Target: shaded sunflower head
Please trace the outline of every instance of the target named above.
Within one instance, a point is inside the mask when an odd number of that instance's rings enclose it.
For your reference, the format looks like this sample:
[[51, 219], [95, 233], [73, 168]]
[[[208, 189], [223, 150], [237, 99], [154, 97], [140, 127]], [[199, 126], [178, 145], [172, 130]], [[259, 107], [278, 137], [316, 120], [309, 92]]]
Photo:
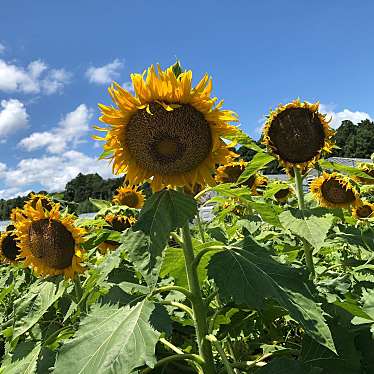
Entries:
[[236, 183], [241, 174], [243, 173], [247, 164], [248, 163], [243, 160], [238, 161], [230, 162], [228, 164], [218, 167], [216, 171], [216, 175], [215, 178], [217, 183]]
[[112, 229], [116, 231], [122, 232], [128, 228], [130, 228], [137, 221], [135, 217], [133, 216], [122, 215], [114, 214], [107, 214], [104, 218], [105, 221], [110, 225], [111, 229]]
[[266, 186], [268, 185], [268, 178], [261, 174], [257, 173], [253, 175], [247, 180], [247, 185], [250, 187], [252, 195], [257, 196], [262, 195]]
[[11, 231], [11, 227], [8, 226], [7, 231], [1, 234], [0, 237], [0, 258], [1, 262], [10, 263], [14, 263], [18, 261], [20, 253], [20, 249], [17, 242], [16, 237], [16, 236], [13, 231], [14, 227]]
[[295, 100], [287, 105], [280, 105], [276, 110], [271, 111], [264, 126], [263, 133], [263, 142], [267, 147], [269, 152], [273, 154], [278, 160], [281, 165], [287, 169], [295, 167], [301, 170], [310, 168], [320, 158], [323, 151], [330, 153], [333, 147], [332, 137], [335, 133], [330, 127], [325, 116], [318, 111], [319, 107], [319, 102], [313, 104], [299, 100]]
[[367, 202], [363, 202], [363, 203], [352, 209], [352, 215], [355, 219], [360, 220], [366, 220], [370, 218], [374, 218], [374, 204], [369, 203]]
[[285, 202], [293, 195], [293, 191], [291, 187], [287, 186], [285, 186], [285, 188], [279, 190], [274, 194], [274, 198], [279, 202]]
[[360, 162], [362, 163], [358, 163], [357, 168], [359, 169], [363, 172], [368, 175], [368, 178], [356, 176], [355, 175], [354, 179], [361, 183], [366, 185], [370, 185], [374, 184], [374, 163], [366, 163]]
[[360, 203], [360, 197], [358, 191], [355, 189], [347, 178], [335, 172], [331, 174], [324, 172], [323, 175], [313, 180], [310, 185], [310, 189], [314, 197], [319, 203], [321, 207], [334, 208], [348, 208], [351, 206], [358, 206]]
[[31, 193], [29, 199], [25, 203], [24, 208], [28, 207], [29, 206], [35, 209], [39, 201], [43, 209], [45, 209], [49, 211], [51, 210], [54, 204], [51, 198], [47, 196], [48, 195]]
[[71, 215], [63, 215], [59, 210], [59, 204], [55, 204], [50, 211], [43, 208], [40, 200], [36, 205], [35, 209], [30, 206], [24, 210], [22, 215], [18, 215], [17, 220], [15, 223], [17, 239], [19, 242], [19, 247], [21, 251], [20, 256], [25, 258], [24, 262], [26, 266], [31, 266], [36, 273], [41, 276], [56, 275], [62, 274], [68, 278], [73, 278], [75, 273], [80, 272], [84, 270], [80, 264], [82, 255], [81, 243], [84, 241], [83, 236], [85, 232], [82, 228], [74, 226], [75, 217]]
[[144, 196], [141, 191], [138, 190], [138, 187], [132, 187], [122, 186], [117, 189], [112, 201], [113, 201], [114, 204], [121, 205], [125, 205], [131, 208], [141, 209], [143, 207], [144, 203]]
[[102, 112], [100, 120], [109, 126], [105, 128], [96, 127], [97, 130], [105, 132], [106, 137], [96, 139], [105, 141], [104, 150], [112, 153], [113, 169], [115, 174], [126, 173], [126, 179], [130, 185], [137, 185], [152, 177], [151, 186], [154, 191], [169, 186], [199, 185], [215, 184], [211, 174], [216, 164], [225, 164], [231, 157], [236, 156], [222, 140], [227, 136], [236, 133], [236, 128], [228, 123], [237, 120], [236, 114], [230, 111], [221, 109], [222, 102], [216, 104], [217, 98], [211, 97], [212, 81], [208, 74], [204, 76], [196, 86], [192, 87], [192, 71], [186, 71], [176, 74], [172, 66], [163, 71], [159, 66], [155, 69], [153, 65], [142, 74], [131, 74], [135, 95], [115, 83], [108, 91], [117, 107], [99, 105]]

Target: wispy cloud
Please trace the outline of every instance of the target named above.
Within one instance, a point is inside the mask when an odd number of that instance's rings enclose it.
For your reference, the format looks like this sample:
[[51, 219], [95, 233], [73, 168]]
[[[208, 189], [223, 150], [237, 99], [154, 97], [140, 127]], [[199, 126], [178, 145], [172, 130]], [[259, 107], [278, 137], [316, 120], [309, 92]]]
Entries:
[[86, 72], [86, 76], [91, 83], [102, 84], [108, 84], [120, 77], [120, 71], [124, 65], [119, 59], [115, 59], [114, 61], [105, 65], [97, 67], [91, 66], [93, 67], [88, 68]]
[[0, 54], [4, 53], [5, 49], [6, 49], [4, 45], [1, 43], [0, 44]]
[[90, 121], [93, 115], [93, 110], [89, 108], [84, 104], [81, 104], [74, 110], [61, 119], [57, 126], [49, 131], [41, 132], [35, 132], [20, 141], [18, 145], [28, 151], [32, 151], [37, 149], [44, 148], [50, 153], [59, 153], [64, 151], [69, 147], [73, 147], [78, 143], [82, 141], [82, 137], [89, 131], [89, 127]]
[[41, 93], [49, 95], [61, 91], [66, 84], [70, 81], [72, 74], [63, 69], [50, 69], [47, 64], [40, 60], [36, 60], [27, 65], [27, 67], [18, 66], [12, 63], [9, 63], [2, 59], [0, 59], [0, 91], [9, 92], [20, 92], [28, 94], [37, 94]]
[[10, 99], [8, 100], [2, 100], [0, 104], [0, 139], [4, 139], [10, 134], [14, 133], [21, 129], [26, 128], [28, 124], [28, 120], [29, 116], [23, 103], [18, 100], [14, 99]]

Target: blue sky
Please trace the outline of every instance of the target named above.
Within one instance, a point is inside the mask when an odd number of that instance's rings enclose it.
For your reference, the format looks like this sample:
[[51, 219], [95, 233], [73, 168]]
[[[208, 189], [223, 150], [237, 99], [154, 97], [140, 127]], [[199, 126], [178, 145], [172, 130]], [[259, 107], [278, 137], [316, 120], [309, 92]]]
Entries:
[[50, 191], [62, 190], [66, 182], [79, 173], [98, 172], [105, 177], [112, 176], [105, 162], [95, 162], [100, 150], [90, 138], [91, 126], [98, 123], [97, 102], [110, 103], [106, 89], [111, 79], [128, 85], [130, 72], [142, 72], [148, 65], [159, 62], [165, 68], [179, 58], [185, 68], [192, 69], [196, 82], [206, 71], [214, 78], [214, 95], [225, 99], [225, 107], [238, 112], [243, 129], [257, 139], [264, 116], [271, 108], [297, 97], [310, 101], [320, 100], [323, 109], [333, 115], [333, 123], [336, 127], [342, 119], [351, 119], [356, 122], [368, 117], [374, 118], [373, 98], [374, 76], [374, 42], [372, 27], [373, 2], [368, 0], [359, 2], [345, 1], [188, 1], [182, 2], [160, 1], [104, 1], [90, 0], [50, 1], [2, 0], [0, 16], [0, 198], [7, 198], [33, 190], [46, 189]]

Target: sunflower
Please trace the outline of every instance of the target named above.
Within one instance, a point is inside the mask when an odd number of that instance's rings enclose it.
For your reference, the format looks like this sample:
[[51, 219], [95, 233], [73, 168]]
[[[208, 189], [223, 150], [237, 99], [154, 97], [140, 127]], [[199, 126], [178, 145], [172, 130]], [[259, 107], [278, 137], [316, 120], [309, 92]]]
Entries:
[[286, 187], [279, 190], [274, 194], [274, 198], [279, 202], [285, 202], [293, 195], [293, 191], [291, 187], [285, 186]]
[[[109, 225], [111, 230], [122, 232], [133, 225], [137, 221], [134, 216], [128, 216], [116, 214], [108, 214], [103, 218]], [[100, 243], [98, 247], [100, 252], [103, 253], [114, 250], [120, 246], [118, 242], [111, 240], [106, 240]]]
[[43, 209], [45, 209], [49, 211], [51, 210], [54, 204], [51, 198], [43, 194], [39, 194], [31, 193], [28, 201], [26, 203], [25, 201], [25, 206], [30, 206], [35, 209], [38, 201], [42, 201], [41, 202]]
[[113, 230], [121, 232], [129, 228], [137, 221], [135, 217], [133, 216], [127, 216], [115, 214], [107, 214], [104, 219], [111, 227]]
[[238, 161], [230, 162], [228, 164], [218, 167], [216, 171], [216, 175], [215, 178], [216, 182], [221, 183], [236, 183], [238, 179], [244, 171], [248, 163], [242, 160]]
[[263, 175], [259, 174], [254, 174], [249, 178], [247, 182], [249, 187], [251, 188], [251, 194], [255, 196], [261, 195], [263, 194], [263, 190], [268, 184], [268, 178]]
[[13, 231], [15, 227], [10, 224], [5, 232], [0, 235], [0, 261], [7, 263], [14, 263], [18, 261], [18, 257], [20, 253], [20, 249], [16, 240], [16, 237]]
[[359, 163], [357, 166], [357, 168], [361, 170], [363, 172], [368, 175], [369, 178], [355, 176], [354, 179], [363, 184], [369, 185], [374, 184], [374, 164], [372, 163]]
[[271, 111], [264, 126], [263, 133], [263, 142], [267, 147], [269, 152], [273, 154], [278, 160], [281, 165], [287, 169], [295, 167], [301, 170], [309, 169], [321, 156], [322, 151], [331, 152], [333, 145], [332, 138], [334, 132], [329, 125], [325, 115], [319, 112], [319, 102], [313, 104], [295, 99], [294, 101], [285, 105], [280, 105], [276, 110]]
[[38, 275], [43, 276], [63, 274], [66, 277], [73, 278], [76, 272], [84, 272], [80, 264], [83, 252], [80, 246], [83, 241], [84, 230], [74, 226], [75, 217], [71, 215], [64, 215], [59, 211], [60, 205], [56, 203], [50, 211], [43, 208], [41, 199], [39, 200], [34, 208], [30, 205], [26, 206], [22, 215], [18, 215], [15, 223], [17, 239], [21, 250], [20, 256], [25, 258], [25, 265], [31, 266]]
[[331, 174], [323, 172], [323, 175], [313, 180], [310, 185], [310, 189], [315, 199], [319, 201], [320, 206], [331, 208], [348, 208], [351, 206], [358, 206], [360, 203], [360, 197], [358, 192], [352, 185], [347, 178], [335, 172]]
[[21, 216], [26, 217], [26, 216], [21, 208], [20, 208], [17, 207], [12, 209], [10, 214], [10, 218], [12, 222], [16, 222], [19, 218], [17, 217]]
[[355, 208], [352, 209], [352, 216], [358, 220], [363, 220], [371, 218], [374, 218], [374, 204], [369, 203], [367, 202], [363, 202], [363, 203]]
[[143, 207], [144, 203], [144, 196], [141, 191], [138, 191], [138, 187], [130, 187], [122, 186], [116, 190], [116, 194], [113, 198], [113, 203], [119, 205], [125, 205], [131, 208], [141, 209]]
[[211, 174], [217, 164], [224, 164], [232, 157], [236, 156], [223, 141], [225, 137], [236, 133], [236, 128], [227, 122], [239, 120], [234, 112], [221, 109], [223, 102], [216, 104], [217, 98], [211, 97], [212, 81], [208, 74], [204, 76], [196, 86], [192, 88], [192, 71], [185, 71], [176, 76], [172, 66], [163, 71], [158, 65], [156, 70], [152, 64], [143, 74], [132, 74], [131, 78], [135, 92], [134, 96], [115, 82], [108, 90], [117, 107], [99, 105], [102, 112], [101, 121], [109, 126], [104, 128], [94, 127], [98, 130], [106, 132], [105, 138], [93, 137], [105, 141], [104, 151], [111, 154], [110, 158], [113, 162], [113, 170], [115, 174], [126, 173], [126, 179], [130, 184], [137, 185], [150, 178], [152, 189], [156, 191], [168, 186], [179, 186], [201, 184], [202, 186], [215, 184]]

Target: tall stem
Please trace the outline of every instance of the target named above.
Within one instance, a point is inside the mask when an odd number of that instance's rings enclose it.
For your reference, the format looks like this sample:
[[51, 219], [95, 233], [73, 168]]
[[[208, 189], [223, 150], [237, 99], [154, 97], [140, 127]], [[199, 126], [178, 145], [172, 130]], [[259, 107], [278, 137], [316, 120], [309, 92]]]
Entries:
[[[305, 208], [304, 194], [302, 181], [302, 177], [299, 169], [295, 167], [294, 169], [295, 181], [295, 185], [296, 193], [298, 201], [298, 207], [302, 212]], [[309, 243], [307, 241], [303, 240], [303, 247], [305, 256], [306, 266], [312, 278], [316, 277], [315, 276], [315, 272], [313, 260], [313, 249]]]
[[214, 374], [215, 372], [213, 356], [211, 343], [206, 338], [207, 333], [208, 335], [207, 314], [206, 307], [203, 300], [198, 277], [197, 269], [194, 265], [194, 255], [190, 230], [188, 222], [186, 222], [182, 228], [183, 240], [183, 247], [187, 277], [190, 291], [194, 296], [192, 303], [192, 307], [194, 316], [194, 320], [200, 356], [204, 359], [204, 374]]

